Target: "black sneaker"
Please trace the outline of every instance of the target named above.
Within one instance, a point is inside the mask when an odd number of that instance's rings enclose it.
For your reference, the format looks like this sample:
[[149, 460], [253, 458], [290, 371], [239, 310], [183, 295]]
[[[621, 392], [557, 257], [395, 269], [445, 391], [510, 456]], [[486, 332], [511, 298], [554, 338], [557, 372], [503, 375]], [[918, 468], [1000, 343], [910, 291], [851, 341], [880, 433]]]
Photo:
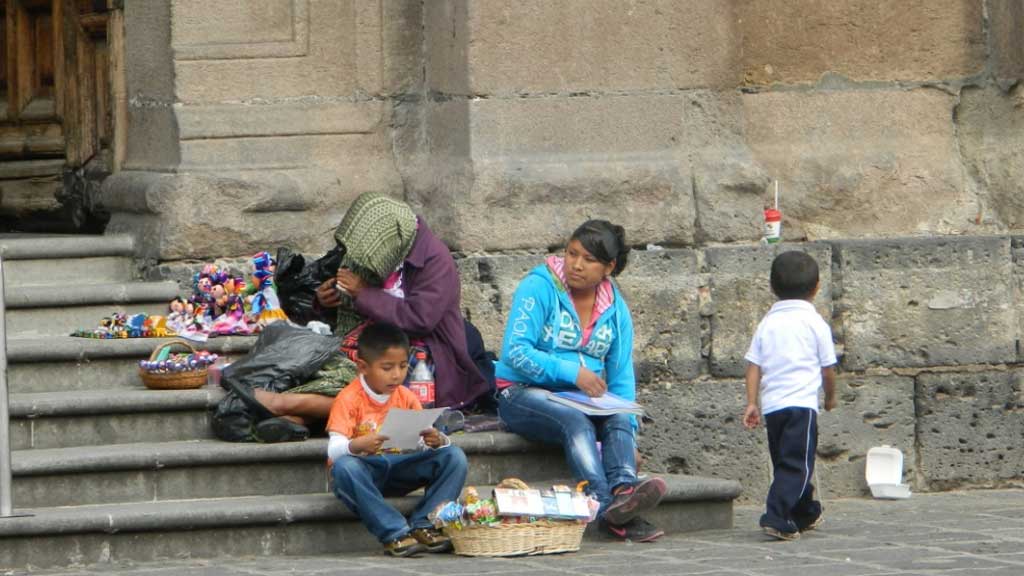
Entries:
[[664, 531], [659, 529], [652, 524], [639, 517], [636, 517], [622, 525], [615, 525], [602, 518], [599, 523], [599, 527], [607, 534], [617, 539], [643, 543], [646, 542], [652, 542], [664, 535]]
[[615, 495], [612, 502], [604, 512], [604, 517], [610, 524], [620, 526], [625, 525], [631, 520], [639, 515], [656, 507], [660, 502], [667, 490], [667, 486], [664, 480], [660, 478], [648, 478], [622, 491]]
[[307, 427], [283, 417], [274, 417], [262, 421], [257, 424], [254, 429], [254, 435], [258, 441], [265, 443], [275, 443], [306, 440], [309, 437], [310, 433]]

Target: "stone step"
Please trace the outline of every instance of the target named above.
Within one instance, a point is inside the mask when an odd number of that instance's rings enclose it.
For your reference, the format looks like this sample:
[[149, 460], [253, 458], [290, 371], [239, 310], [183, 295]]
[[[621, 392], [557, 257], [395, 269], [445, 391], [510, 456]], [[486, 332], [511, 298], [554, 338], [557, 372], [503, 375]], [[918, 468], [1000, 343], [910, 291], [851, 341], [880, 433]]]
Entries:
[[[11, 338], [8, 342], [8, 383], [12, 394], [73, 391], [78, 390], [138, 390], [143, 387], [138, 374], [138, 359], [148, 358], [157, 346], [170, 340], [165, 338], [145, 338], [104, 340], [72, 337], [65, 335], [43, 338]], [[245, 355], [256, 338], [248, 336], [214, 337], [203, 343], [192, 343], [196, 348], [208, 350], [229, 358]]]
[[17, 286], [8, 288], [6, 294], [6, 311], [7, 331], [11, 338], [25, 337], [65, 336], [78, 329], [90, 330], [99, 326], [100, 320], [115, 313], [135, 314], [140, 313], [167, 315], [169, 301], [179, 295], [179, 286], [173, 282], [132, 282], [130, 283], [76, 284], [69, 286]]
[[10, 440], [12, 450], [47, 449], [139, 442], [150, 443], [180, 441], [212, 438], [210, 411], [224, 395], [223, 389], [204, 387], [196, 390], [107, 390], [14, 394], [10, 396]]
[[[265, 445], [201, 440], [154, 443], [133, 443], [14, 451], [12, 455], [13, 481], [13, 500], [16, 507], [71, 506], [116, 503], [320, 492], [327, 489], [326, 439], [315, 438], [302, 442]], [[471, 461], [469, 482], [481, 484], [494, 483], [509, 475], [528, 480], [543, 480], [569, 475], [561, 450], [534, 445], [515, 435], [504, 433], [455, 434], [452, 441], [465, 450]]]
[[[15, 510], [32, 515], [0, 521], [0, 569], [11, 570], [128, 562], [146, 562], [172, 558], [207, 558], [229, 556], [309, 555], [377, 550], [379, 546], [355, 517], [332, 494], [322, 493], [155, 502]], [[740, 487], [736, 481], [677, 475], [665, 475], [669, 490], [660, 507], [647, 517], [668, 532], [731, 528], [733, 500], [739, 495]], [[417, 496], [390, 499], [406, 515], [416, 506]], [[587, 532], [588, 540], [597, 537], [592, 525]], [[480, 484], [482, 494], [490, 490]]]
[[8, 288], [27, 285], [48, 285], [66, 286], [84, 283], [125, 282], [136, 277], [136, 266], [132, 258], [134, 247], [133, 240], [127, 236], [106, 236], [19, 234], [0, 234], [0, 250], [4, 263], [4, 278]]

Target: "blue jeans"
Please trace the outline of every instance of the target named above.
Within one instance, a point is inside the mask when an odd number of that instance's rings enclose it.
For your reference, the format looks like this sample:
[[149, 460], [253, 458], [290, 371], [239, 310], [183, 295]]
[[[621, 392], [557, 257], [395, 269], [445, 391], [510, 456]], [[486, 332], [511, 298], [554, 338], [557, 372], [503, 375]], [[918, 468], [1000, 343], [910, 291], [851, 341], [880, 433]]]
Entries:
[[[548, 391], [541, 388], [522, 385], [514, 385], [500, 392], [498, 399], [498, 414], [509, 430], [531, 440], [563, 445], [567, 462], [576, 481], [588, 480], [587, 491], [597, 498], [601, 506], [599, 516], [612, 501], [612, 490], [621, 485], [636, 485], [635, 434], [629, 415], [619, 414], [606, 417], [591, 417], [574, 408], [553, 402], [548, 399]], [[601, 441], [601, 452], [598, 451], [597, 441]]]
[[[426, 516], [443, 502], [458, 499], [467, 475], [467, 458], [457, 445], [406, 454], [390, 454], [370, 456], [344, 456], [332, 463], [333, 493], [360, 519], [380, 542], [385, 543], [402, 538], [411, 530], [432, 526]], [[426, 487], [425, 493], [408, 520], [384, 499], [388, 496], [403, 496], [421, 487]]]

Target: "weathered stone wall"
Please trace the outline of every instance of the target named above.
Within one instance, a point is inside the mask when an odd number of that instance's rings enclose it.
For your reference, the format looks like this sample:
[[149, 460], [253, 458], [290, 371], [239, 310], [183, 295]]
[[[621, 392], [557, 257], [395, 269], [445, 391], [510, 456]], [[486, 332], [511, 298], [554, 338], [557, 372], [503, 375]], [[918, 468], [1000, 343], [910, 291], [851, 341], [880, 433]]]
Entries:
[[96, 204], [114, 214], [110, 229], [139, 235], [145, 256], [158, 260], [235, 256], [271, 242], [315, 250], [352, 197], [370, 189], [410, 199], [452, 247], [467, 252], [541, 248], [559, 243], [567, 227], [588, 216], [611, 216], [626, 225], [637, 242], [689, 246], [756, 239], [770, 182], [781, 182], [785, 235], [792, 240], [974, 233], [1017, 233], [1024, 223], [1021, 80], [1024, 71], [1024, 9], [1018, 0], [916, 0], [880, 4], [872, 0], [522, 0], [269, 0], [260, 3], [175, 0], [162, 6], [130, 2], [126, 7], [130, 127], [126, 170], [108, 181]]
[[[642, 433], [641, 444], [649, 469], [736, 478], [745, 485], [747, 497], [761, 498], [771, 478], [764, 431], [749, 432], [740, 425], [745, 399], [742, 359], [756, 325], [773, 301], [768, 280], [771, 260], [782, 250], [802, 250], [812, 255], [821, 266], [821, 286], [814, 304], [832, 326], [840, 357], [837, 410], [821, 415], [818, 482], [827, 497], [865, 494], [864, 461], [868, 448], [888, 443], [904, 451], [906, 479], [919, 491], [969, 486], [1024, 485], [1024, 392], [1021, 387], [1021, 273], [1017, 256], [1019, 242], [1008, 237], [950, 237], [820, 242], [771, 246], [742, 246], [636, 251], [619, 282], [637, 323], [635, 349], [641, 400], [655, 419]], [[488, 344], [499, 350], [506, 312], [517, 281], [544, 257], [488, 255], [460, 258], [465, 312], [481, 329]]]
[[538, 257], [586, 217], [607, 217], [626, 226], [632, 243], [671, 246], [672, 250], [641, 252], [621, 282], [633, 305], [638, 327], [637, 358], [645, 399], [658, 413], [643, 442], [652, 468], [739, 477], [758, 495], [769, 477], [762, 436], [740, 430], [742, 355], [755, 322], [771, 302], [765, 276], [774, 248], [753, 247], [773, 179], [781, 183], [784, 236], [823, 263], [823, 289], [814, 304], [832, 321], [842, 357], [841, 410], [822, 418], [820, 483], [828, 494], [863, 492], [863, 452], [885, 441], [903, 447], [917, 489], [1023, 482], [1020, 407], [1020, 244], [1008, 239], [1024, 231], [1024, 7], [1019, 0], [598, 0], [261, 0], [126, 2], [129, 144], [125, 170], [107, 180], [95, 204], [113, 214], [108, 231], [134, 233], [154, 275], [172, 275], [203, 260], [230, 260], [282, 245], [314, 254], [330, 245], [330, 231], [354, 196], [371, 189], [407, 199], [460, 256], [466, 310], [496, 349], [511, 289]]

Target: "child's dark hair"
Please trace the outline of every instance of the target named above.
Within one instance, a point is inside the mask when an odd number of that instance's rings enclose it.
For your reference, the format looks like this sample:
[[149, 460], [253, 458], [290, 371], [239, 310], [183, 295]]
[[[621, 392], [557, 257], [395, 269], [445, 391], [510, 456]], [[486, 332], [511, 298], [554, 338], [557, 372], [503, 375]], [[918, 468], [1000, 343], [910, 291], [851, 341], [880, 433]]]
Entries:
[[370, 364], [391, 348], [402, 348], [407, 354], [411, 346], [405, 332], [393, 325], [384, 323], [375, 323], [366, 327], [359, 336], [357, 346], [358, 358]]
[[612, 276], [616, 276], [624, 270], [627, 264], [630, 249], [625, 240], [625, 229], [608, 221], [595, 219], [586, 221], [573, 232], [570, 240], [578, 240], [587, 251], [599, 261], [605, 264], [615, 261], [615, 266], [611, 273]]
[[780, 299], [808, 299], [813, 295], [819, 280], [819, 270], [818, 265], [814, 259], [806, 253], [795, 251], [788, 251], [777, 256], [772, 262], [770, 280], [772, 292]]

